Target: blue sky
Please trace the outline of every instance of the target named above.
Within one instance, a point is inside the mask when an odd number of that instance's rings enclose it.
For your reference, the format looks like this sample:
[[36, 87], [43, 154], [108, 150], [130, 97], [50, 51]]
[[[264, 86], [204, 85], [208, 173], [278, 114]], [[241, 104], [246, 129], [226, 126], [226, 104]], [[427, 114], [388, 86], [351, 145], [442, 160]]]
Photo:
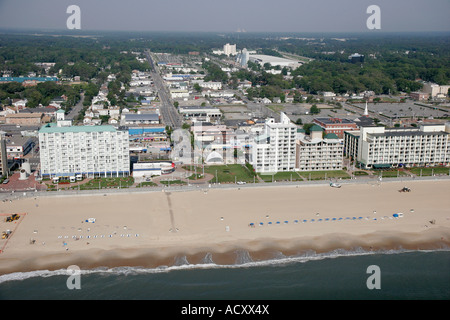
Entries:
[[381, 10], [381, 31], [391, 32], [414, 31], [450, 31], [450, 0], [320, 0], [311, 1], [295, 0], [125, 0], [0, 0], [0, 28], [65, 29], [68, 16], [66, 10], [69, 5], [78, 5], [81, 10], [81, 29], [86, 30], [163, 31], [200, 31], [231, 32], [242, 28], [249, 32], [367, 32], [366, 21], [371, 16], [365, 12], [369, 5], [378, 5]]

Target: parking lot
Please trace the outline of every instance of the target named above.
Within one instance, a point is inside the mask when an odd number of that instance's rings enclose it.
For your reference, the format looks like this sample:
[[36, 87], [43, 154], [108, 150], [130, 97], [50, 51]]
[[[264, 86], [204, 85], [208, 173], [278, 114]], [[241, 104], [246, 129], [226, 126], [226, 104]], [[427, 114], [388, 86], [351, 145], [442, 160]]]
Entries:
[[384, 115], [394, 119], [397, 118], [412, 117], [416, 118], [443, 117], [449, 116], [450, 110], [445, 111], [449, 107], [441, 106], [438, 108], [432, 105], [421, 102], [417, 102], [409, 100], [403, 103], [368, 103], [368, 111]]

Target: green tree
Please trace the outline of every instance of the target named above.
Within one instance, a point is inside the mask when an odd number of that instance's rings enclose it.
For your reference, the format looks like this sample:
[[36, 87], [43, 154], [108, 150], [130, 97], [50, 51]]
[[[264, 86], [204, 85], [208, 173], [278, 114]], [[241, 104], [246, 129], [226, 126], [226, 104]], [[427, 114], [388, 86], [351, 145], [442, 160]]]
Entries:
[[318, 108], [316, 104], [313, 104], [310, 109], [310, 113], [313, 114], [318, 114], [320, 113], [320, 109]]
[[197, 83], [196, 82], [193, 86], [193, 87], [196, 92], [200, 92], [202, 91], [202, 87]]

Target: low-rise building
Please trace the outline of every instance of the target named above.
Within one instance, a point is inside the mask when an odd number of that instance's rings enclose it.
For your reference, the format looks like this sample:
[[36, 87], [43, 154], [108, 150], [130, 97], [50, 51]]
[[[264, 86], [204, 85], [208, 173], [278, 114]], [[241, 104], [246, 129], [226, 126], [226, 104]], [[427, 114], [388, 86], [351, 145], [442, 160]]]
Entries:
[[429, 99], [430, 95], [429, 93], [421, 92], [411, 92], [410, 95], [411, 99], [413, 99], [419, 101], [425, 101]]
[[181, 106], [178, 108], [180, 114], [187, 120], [202, 122], [212, 122], [218, 120], [222, 117], [222, 113], [220, 109], [212, 107], [204, 106]]
[[357, 128], [357, 126], [355, 122], [351, 120], [347, 119], [333, 118], [316, 118], [312, 121], [323, 129], [325, 134], [333, 133], [337, 135], [339, 139], [343, 139], [345, 130], [346, 131], [353, 130]]
[[31, 126], [40, 125], [45, 121], [43, 113], [18, 113], [14, 114], [9, 114], [5, 115], [5, 123], [8, 124], [16, 125]]
[[134, 178], [150, 177], [155, 176], [160, 176], [166, 174], [172, 173], [175, 169], [175, 164], [171, 161], [141, 161], [139, 162], [133, 163], [133, 170], [132, 174]]
[[34, 145], [33, 139], [31, 137], [23, 136], [19, 136], [13, 135], [5, 138], [6, 150], [6, 154], [8, 159], [21, 159], [31, 151]]
[[158, 124], [160, 123], [160, 119], [159, 114], [155, 113], [144, 113], [136, 114], [132, 113], [128, 113], [123, 115], [123, 124], [127, 126], [141, 125], [148, 124]]
[[440, 97], [446, 97], [448, 94], [450, 87], [450, 85], [439, 85], [435, 83], [425, 82], [423, 84], [422, 92], [430, 94], [431, 98]]
[[181, 89], [174, 88], [170, 89], [170, 92], [172, 99], [183, 98], [188, 98], [189, 96], [189, 91], [185, 89]]

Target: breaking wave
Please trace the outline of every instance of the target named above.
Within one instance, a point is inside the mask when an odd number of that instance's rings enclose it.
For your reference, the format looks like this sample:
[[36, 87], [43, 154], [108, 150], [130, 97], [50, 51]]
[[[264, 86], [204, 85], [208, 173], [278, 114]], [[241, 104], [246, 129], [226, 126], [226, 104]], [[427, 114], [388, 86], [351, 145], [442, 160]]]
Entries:
[[[326, 259], [331, 259], [343, 257], [349, 257], [379, 254], [385, 255], [412, 252], [421, 252], [450, 251], [450, 248], [445, 248], [430, 250], [415, 250], [399, 249], [372, 251], [368, 251], [361, 248], [356, 248], [352, 250], [339, 249], [324, 253], [318, 253], [314, 251], [308, 251], [298, 255], [287, 256], [279, 251], [272, 252], [273, 258], [264, 260], [255, 260], [247, 250], [239, 250], [235, 252], [235, 263], [231, 264], [218, 264], [214, 262], [214, 254], [210, 253], [206, 253], [199, 264], [191, 264], [186, 256], [179, 256], [175, 258], [172, 266], [163, 265], [155, 268], [137, 267], [119, 267], [111, 268], [103, 267], [92, 269], [80, 270], [80, 275], [98, 274], [111, 275], [131, 275], [161, 273], [175, 272], [179, 270], [200, 269], [216, 269], [239, 268], [253, 268], [257, 267], [286, 265], [294, 263], [306, 263]], [[10, 281], [21, 281], [33, 278], [62, 276], [66, 277], [72, 275], [65, 269], [57, 270], [41, 270], [26, 272], [17, 272], [8, 274], [0, 275], [0, 284]]]

